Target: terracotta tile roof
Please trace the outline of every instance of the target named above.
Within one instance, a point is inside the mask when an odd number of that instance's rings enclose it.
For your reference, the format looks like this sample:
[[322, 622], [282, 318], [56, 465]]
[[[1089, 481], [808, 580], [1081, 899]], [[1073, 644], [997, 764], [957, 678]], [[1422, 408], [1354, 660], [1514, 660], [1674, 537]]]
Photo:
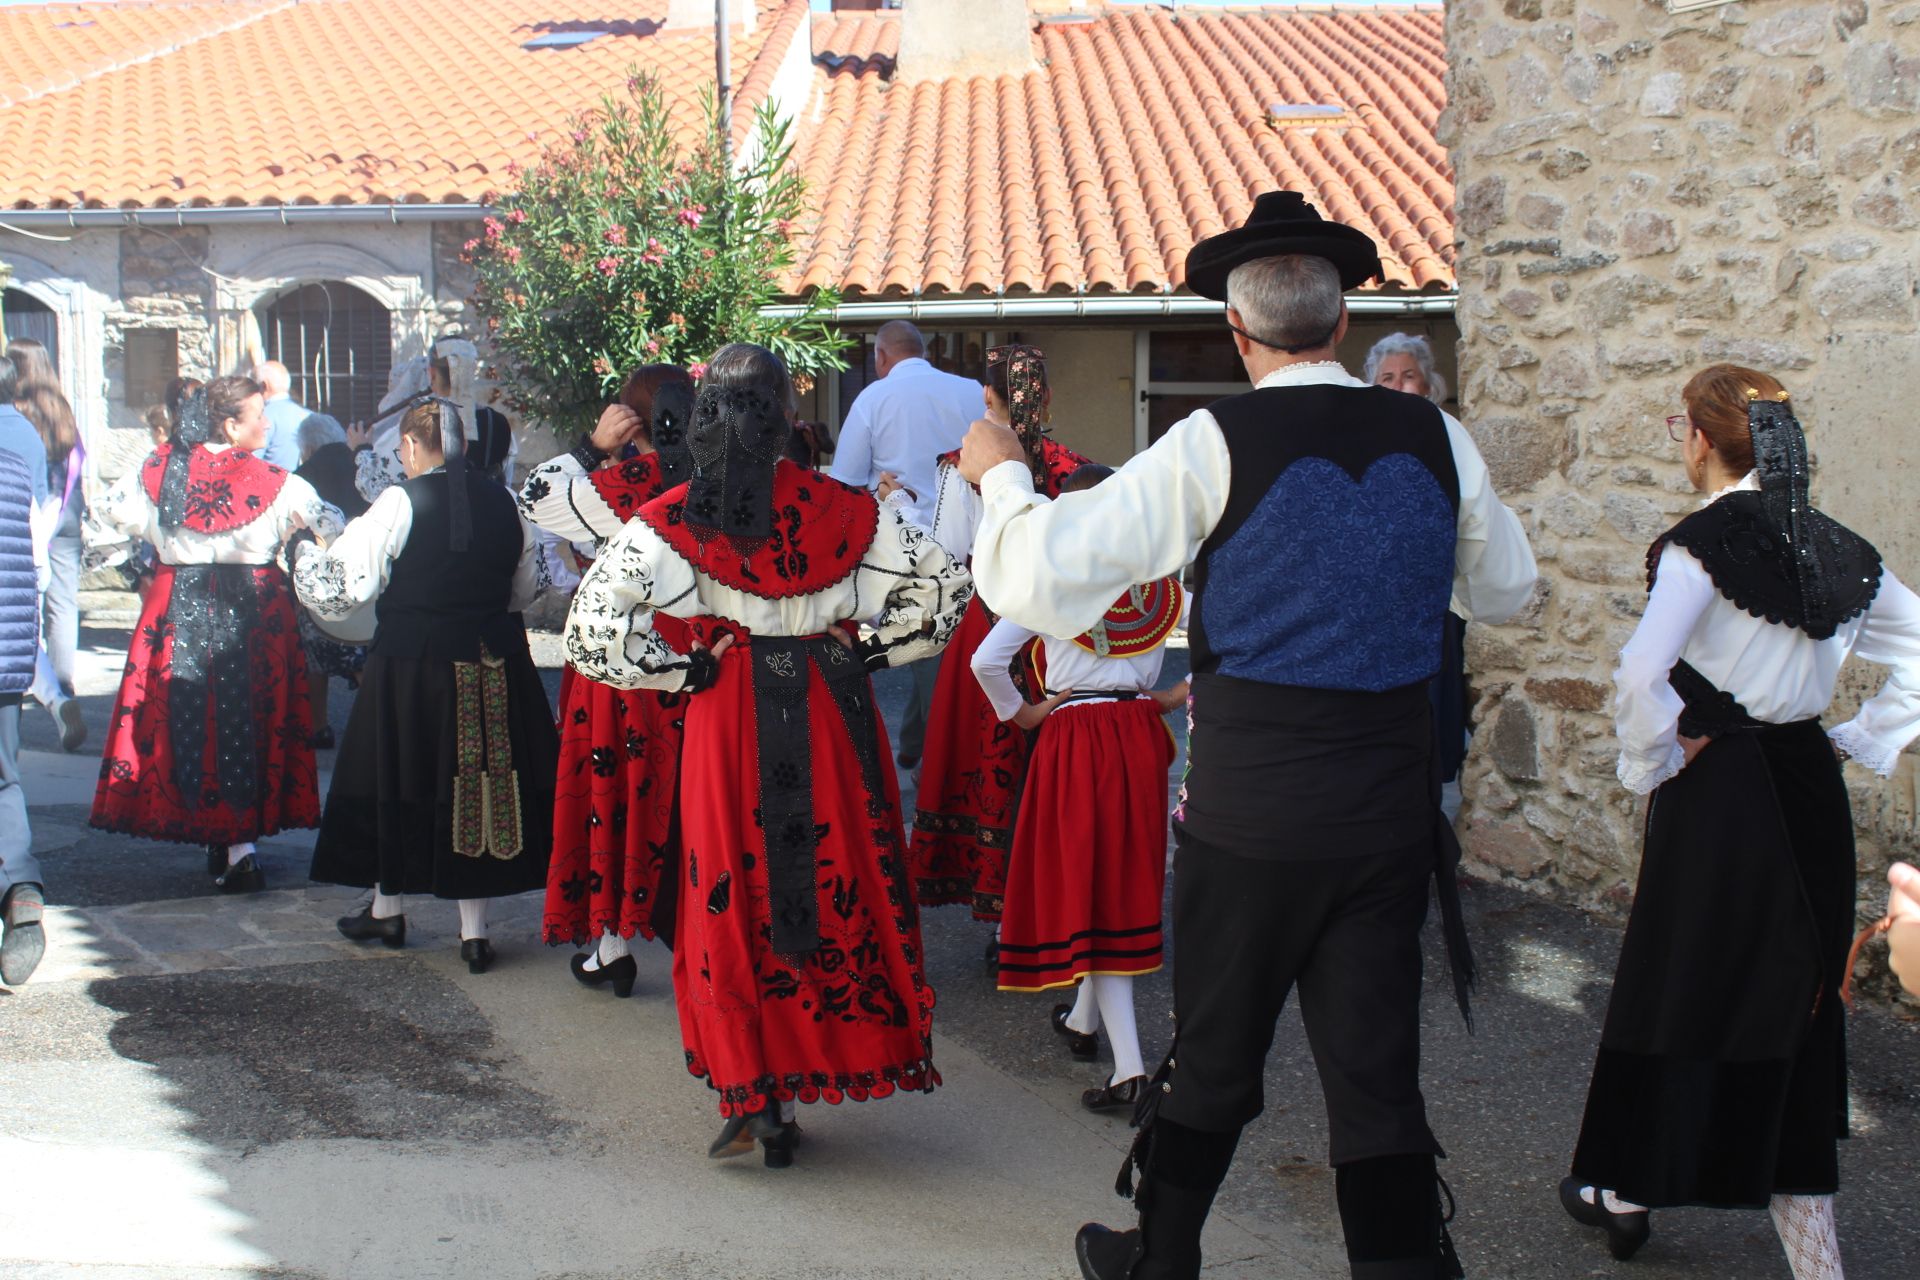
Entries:
[[[1094, 21], [1039, 24], [1033, 46], [1041, 68], [1023, 76], [892, 84], [899, 22], [893, 14], [815, 15], [816, 96], [802, 126], [799, 161], [816, 211], [792, 287], [836, 286], [850, 295], [1155, 292], [1180, 286], [1187, 252], [1195, 240], [1241, 222], [1257, 194], [1280, 186], [1313, 192], [1322, 213], [1369, 229], [1381, 245], [1388, 287], [1409, 290], [1452, 288], [1452, 172], [1433, 129], [1445, 101], [1442, 11], [1425, 7], [1320, 10], [1280, 8], [1217, 12], [1110, 9]], [[1276, 104], [1336, 104], [1339, 128], [1273, 127], [1268, 110]]]
[[[681, 129], [698, 128], [701, 96], [713, 79], [713, 41], [707, 31], [662, 32], [668, 0], [541, 0], [306, 0], [150, 0], [140, 3], [0, 7], [0, 126], [10, 161], [0, 173], [0, 208], [484, 201], [502, 186], [505, 166], [538, 158], [540, 141], [605, 92], [620, 90], [629, 66], [644, 66], [662, 79]], [[772, 85], [776, 67], [807, 21], [807, 0], [758, 0], [755, 32], [735, 40], [736, 136]], [[609, 33], [580, 47], [529, 51], [521, 45], [543, 34], [587, 29]]]

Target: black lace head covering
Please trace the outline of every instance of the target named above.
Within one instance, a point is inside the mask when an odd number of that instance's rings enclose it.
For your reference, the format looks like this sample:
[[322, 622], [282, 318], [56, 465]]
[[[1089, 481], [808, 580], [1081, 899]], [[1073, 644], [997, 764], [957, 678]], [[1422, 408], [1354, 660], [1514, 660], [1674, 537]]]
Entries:
[[722, 348], [710, 361], [693, 409], [689, 439], [692, 471], [683, 511], [684, 522], [702, 539], [723, 535], [743, 553], [752, 553], [771, 536], [773, 519], [772, 496], [775, 472], [791, 431], [789, 416], [792, 388], [784, 363], [771, 351], [751, 344], [735, 343]]
[[1799, 625], [1818, 639], [1833, 634], [1839, 623], [1859, 612], [1858, 588], [1863, 581], [1856, 536], [1813, 508], [1810, 501], [1810, 464], [1805, 436], [1783, 390], [1776, 399], [1766, 399], [1750, 387], [1748, 421], [1763, 514], [1785, 542], [1790, 575], [1801, 603]]
[[184, 518], [191, 460], [194, 451], [211, 437], [212, 430], [205, 387], [193, 392], [180, 408], [160, 489], [159, 520], [162, 529], [178, 529]]
[[694, 410], [695, 391], [691, 382], [664, 383], [653, 394], [648, 435], [656, 454], [656, 460], [665, 488], [672, 488], [689, 481], [693, 470], [690, 436], [690, 425]]

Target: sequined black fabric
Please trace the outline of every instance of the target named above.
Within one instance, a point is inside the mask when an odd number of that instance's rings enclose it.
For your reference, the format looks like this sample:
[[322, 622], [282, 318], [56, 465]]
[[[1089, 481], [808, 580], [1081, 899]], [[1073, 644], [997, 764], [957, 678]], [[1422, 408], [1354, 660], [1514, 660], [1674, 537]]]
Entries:
[[649, 436], [655, 452], [663, 489], [673, 488], [689, 481], [693, 468], [689, 429], [694, 407], [694, 389], [690, 384], [671, 382], [658, 387], [653, 398]]
[[690, 432], [691, 474], [684, 503], [684, 520], [702, 539], [723, 535], [745, 555], [762, 546], [772, 534], [774, 474], [790, 430], [785, 414], [770, 396], [750, 389], [703, 389], [694, 407]]
[[258, 774], [252, 703], [252, 660], [246, 643], [259, 618], [259, 601], [254, 578], [255, 566], [239, 564], [184, 565], [175, 568], [169, 614], [173, 629], [170, 718], [176, 784], [183, 799], [209, 796], [203, 772], [208, 688], [213, 693], [217, 796], [236, 808], [250, 808], [256, 797]]
[[158, 505], [159, 522], [162, 529], [178, 529], [187, 514], [190, 463], [196, 448], [210, 439], [211, 429], [205, 389], [193, 393], [182, 407], [180, 421], [175, 430], [162, 481]]

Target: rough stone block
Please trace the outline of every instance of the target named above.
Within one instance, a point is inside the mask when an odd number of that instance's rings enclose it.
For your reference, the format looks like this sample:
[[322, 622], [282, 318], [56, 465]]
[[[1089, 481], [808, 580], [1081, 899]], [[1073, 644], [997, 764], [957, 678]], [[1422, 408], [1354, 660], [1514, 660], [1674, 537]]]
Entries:
[[1864, 178], [1877, 170], [1887, 150], [1887, 139], [1879, 133], [1853, 139], [1836, 152], [1830, 168], [1838, 176], [1853, 179]]
[[1745, 79], [1749, 68], [1737, 65], [1723, 65], [1716, 68], [1707, 75], [1693, 94], [1692, 105], [1700, 111], [1724, 111], [1732, 105], [1736, 92]]
[[1536, 389], [1542, 396], [1563, 397], [1576, 399], [1588, 397], [1593, 393], [1593, 376], [1586, 359], [1577, 352], [1570, 350], [1558, 350], [1549, 355], [1542, 361], [1535, 381]]
[[1538, 110], [1547, 105], [1553, 93], [1553, 81], [1547, 69], [1529, 52], [1514, 59], [1507, 64], [1507, 94], [1503, 105], [1506, 111], [1513, 113]]
[[1649, 78], [1641, 94], [1638, 110], [1642, 116], [1654, 118], [1678, 118], [1684, 111], [1687, 78], [1682, 72], [1660, 72]]
[[1914, 114], [1920, 107], [1920, 54], [1889, 41], [1855, 43], [1847, 55], [1842, 69], [1847, 100], [1854, 109], [1874, 119], [1890, 119]]
[[1813, 286], [1812, 299], [1820, 314], [1826, 319], [1911, 325], [1914, 319], [1914, 300], [1911, 282], [1906, 271], [1874, 266], [1850, 266], [1831, 271]]
[[1538, 313], [1544, 301], [1538, 293], [1527, 289], [1512, 289], [1503, 294], [1500, 301], [1508, 310], [1523, 318], [1531, 318]]
[[1602, 505], [1606, 521], [1628, 543], [1637, 546], [1648, 545], [1668, 528], [1669, 519], [1659, 506], [1648, 498], [1616, 491], [1605, 494]]
[[1578, 677], [1529, 677], [1523, 685], [1527, 694], [1539, 703], [1567, 710], [1593, 712], [1604, 710], [1610, 697], [1610, 689], [1593, 681]]
[[1522, 698], [1510, 697], [1503, 701], [1495, 717], [1489, 740], [1489, 756], [1498, 770], [1509, 779], [1520, 781], [1537, 781], [1540, 776], [1540, 766], [1537, 730], [1532, 709]]
[[1536, 514], [1541, 528], [1559, 537], [1578, 538], [1590, 536], [1598, 530], [1602, 516], [1600, 507], [1578, 494], [1564, 491], [1548, 496], [1537, 505]]
[[1869, 225], [1891, 230], [1908, 230], [1917, 224], [1913, 206], [1889, 190], [1862, 192], [1851, 205], [1855, 218]]
[[1534, 833], [1524, 825], [1509, 821], [1497, 821], [1476, 817], [1468, 822], [1465, 843], [1467, 853], [1477, 861], [1499, 872], [1520, 879], [1533, 879], [1555, 864], [1553, 856]]
[[1490, 256], [1504, 256], [1519, 253], [1530, 253], [1551, 256], [1557, 256], [1561, 251], [1561, 241], [1557, 238], [1536, 238], [1532, 239], [1507, 239], [1490, 242], [1483, 251]]
[[1814, 355], [1802, 348], [1785, 343], [1763, 339], [1711, 336], [1702, 339], [1700, 351], [1701, 359], [1707, 363], [1728, 362], [1765, 370], [1802, 370], [1814, 364]]
[[1749, 25], [1741, 39], [1742, 46], [1766, 57], [1793, 56], [1807, 57], [1817, 54], [1827, 42], [1831, 10], [1823, 5], [1798, 7], [1763, 16]]
[[1474, 672], [1521, 669], [1526, 663], [1521, 648], [1506, 639], [1496, 630], [1483, 624], [1473, 623], [1468, 626], [1463, 648], [1467, 667]]
[[1678, 238], [1674, 223], [1665, 215], [1649, 210], [1637, 210], [1626, 215], [1621, 224], [1621, 249], [1629, 257], [1645, 257], [1672, 252], [1677, 248]]
[[1582, 116], [1574, 111], [1542, 114], [1496, 126], [1476, 150], [1480, 157], [1500, 157], [1556, 138], [1582, 124]]
[[1618, 255], [1597, 251], [1550, 261], [1531, 261], [1518, 264], [1518, 273], [1523, 279], [1539, 276], [1568, 275], [1577, 274], [1610, 266], [1618, 259]]
[[1818, 177], [1806, 177], [1791, 180], [1780, 185], [1774, 192], [1775, 208], [1778, 215], [1787, 225], [1801, 229], [1810, 229], [1828, 225], [1838, 212], [1838, 191], [1831, 184]]
[[1488, 467], [1495, 490], [1504, 496], [1527, 490], [1549, 475], [1562, 461], [1566, 445], [1565, 433], [1554, 426], [1526, 417], [1492, 417], [1469, 420], [1467, 426]]
[[1506, 197], [1508, 188], [1505, 179], [1498, 176], [1489, 176], [1472, 182], [1462, 191], [1456, 213], [1456, 224], [1460, 234], [1472, 237], [1483, 235], [1507, 221]]

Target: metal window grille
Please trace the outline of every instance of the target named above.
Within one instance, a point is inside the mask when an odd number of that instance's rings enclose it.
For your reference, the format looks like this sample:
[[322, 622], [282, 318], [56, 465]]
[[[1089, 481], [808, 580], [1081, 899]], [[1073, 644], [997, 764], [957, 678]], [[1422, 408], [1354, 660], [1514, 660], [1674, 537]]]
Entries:
[[319, 282], [299, 287], [268, 304], [261, 319], [267, 357], [284, 363], [291, 374], [291, 396], [308, 409], [328, 414], [343, 423], [371, 420], [387, 387], [392, 357], [391, 321], [388, 311], [374, 298], [353, 286], [338, 282]]
[[0, 305], [0, 323], [5, 339], [27, 338], [39, 341], [46, 349], [56, 368], [60, 368], [60, 350], [58, 317], [51, 308], [24, 290], [8, 288]]

